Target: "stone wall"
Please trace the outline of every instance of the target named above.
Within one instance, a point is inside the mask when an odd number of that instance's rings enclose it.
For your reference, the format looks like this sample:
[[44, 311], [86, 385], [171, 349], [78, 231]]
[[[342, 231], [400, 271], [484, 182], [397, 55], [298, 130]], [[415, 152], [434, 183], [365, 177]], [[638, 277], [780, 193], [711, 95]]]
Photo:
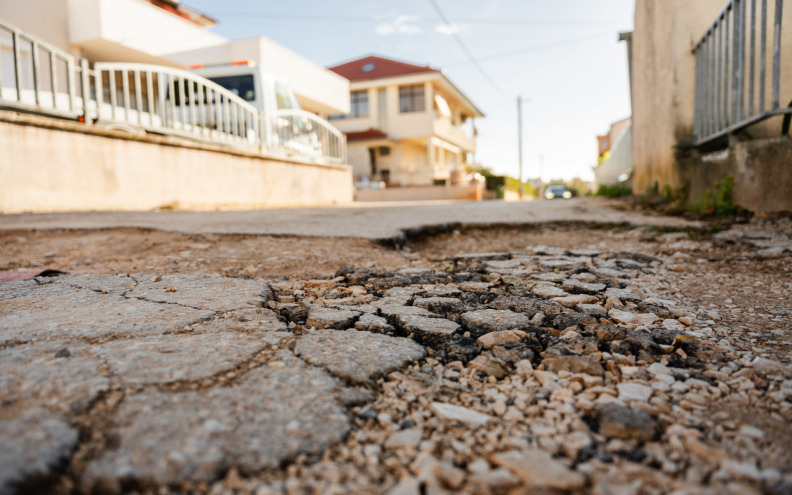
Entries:
[[348, 165], [319, 165], [305, 162], [276, 159], [223, 147], [149, 135], [137, 135], [91, 127], [71, 122], [10, 112], [0, 112], [0, 213], [111, 210], [124, 211], [162, 209], [207, 210], [233, 210], [351, 203], [353, 196], [352, 171]]

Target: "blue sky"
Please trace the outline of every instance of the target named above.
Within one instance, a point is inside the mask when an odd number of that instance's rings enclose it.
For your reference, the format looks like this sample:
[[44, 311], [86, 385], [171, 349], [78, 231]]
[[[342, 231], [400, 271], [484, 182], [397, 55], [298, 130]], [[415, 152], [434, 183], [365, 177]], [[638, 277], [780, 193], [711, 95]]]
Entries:
[[[434, 0], [452, 25], [445, 25], [430, 0], [371, 1], [367, 0], [291, 0], [287, 2], [264, 2], [260, 0], [185, 0], [186, 4], [219, 19], [214, 32], [234, 40], [264, 35], [319, 65], [328, 66], [374, 54], [441, 69], [487, 116], [478, 121], [479, 132], [477, 160], [498, 172], [517, 176], [518, 164], [516, 96], [523, 95], [524, 177], [554, 178], [592, 177], [591, 168], [597, 161], [596, 135], [606, 132], [610, 123], [629, 115], [629, 95], [625, 44], [617, 41], [619, 31], [632, 31], [634, 0]], [[479, 65], [472, 63], [452, 34], [457, 34]]]

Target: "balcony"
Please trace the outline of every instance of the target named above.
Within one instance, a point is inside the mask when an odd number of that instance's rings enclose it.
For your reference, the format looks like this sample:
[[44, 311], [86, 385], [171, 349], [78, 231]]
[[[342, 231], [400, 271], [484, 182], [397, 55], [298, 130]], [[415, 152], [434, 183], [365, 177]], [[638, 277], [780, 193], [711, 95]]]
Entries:
[[476, 148], [475, 138], [468, 136], [466, 130], [463, 126], [453, 124], [451, 118], [447, 117], [439, 117], [434, 120], [433, 127], [433, 134], [438, 137], [454, 145], [459, 147], [466, 152], [475, 152]]
[[68, 0], [69, 43], [83, 47], [86, 56], [94, 61], [141, 62], [176, 65], [161, 58], [164, 54], [207, 47], [224, 43], [224, 38], [214, 34], [197, 24], [142, 0]]

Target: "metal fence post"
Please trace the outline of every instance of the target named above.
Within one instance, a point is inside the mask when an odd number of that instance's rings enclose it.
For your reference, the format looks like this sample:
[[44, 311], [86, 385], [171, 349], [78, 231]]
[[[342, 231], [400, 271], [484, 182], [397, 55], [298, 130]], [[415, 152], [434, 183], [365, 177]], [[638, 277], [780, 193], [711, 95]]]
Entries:
[[16, 97], [17, 101], [21, 102], [22, 89], [21, 78], [21, 57], [19, 45], [19, 35], [15, 30], [12, 34], [13, 53], [14, 63], [15, 80], [16, 92]]
[[773, 85], [772, 110], [778, 110], [780, 106], [780, 67], [781, 61], [780, 57], [781, 43], [781, 28], [782, 18], [783, 0], [776, 0], [776, 5], [773, 37]]

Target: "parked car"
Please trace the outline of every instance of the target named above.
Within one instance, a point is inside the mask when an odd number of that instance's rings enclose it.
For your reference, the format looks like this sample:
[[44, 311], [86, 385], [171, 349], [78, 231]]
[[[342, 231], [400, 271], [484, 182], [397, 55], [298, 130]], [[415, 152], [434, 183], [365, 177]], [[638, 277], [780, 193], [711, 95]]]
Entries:
[[356, 189], [364, 189], [377, 190], [386, 188], [386, 183], [383, 181], [375, 181], [366, 176], [362, 176], [355, 183]]
[[557, 199], [559, 198], [564, 199], [570, 199], [573, 195], [571, 191], [562, 185], [551, 185], [546, 188], [545, 193], [545, 199]]

